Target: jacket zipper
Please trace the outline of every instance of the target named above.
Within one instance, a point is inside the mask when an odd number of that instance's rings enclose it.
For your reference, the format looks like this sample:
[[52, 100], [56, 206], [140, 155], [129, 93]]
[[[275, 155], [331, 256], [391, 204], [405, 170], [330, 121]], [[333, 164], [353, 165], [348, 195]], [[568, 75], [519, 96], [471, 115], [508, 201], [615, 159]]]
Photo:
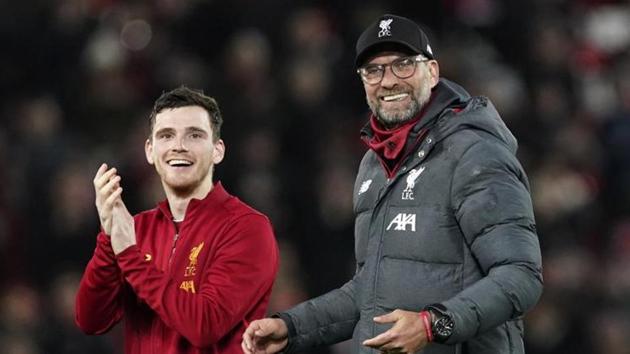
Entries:
[[[382, 250], [384, 241], [387, 212], [391, 199], [391, 192], [394, 184], [404, 173], [398, 171], [395, 176], [386, 179], [386, 183], [383, 189], [380, 190], [377, 196], [377, 200], [374, 206], [373, 213], [369, 224], [373, 224], [374, 219], [374, 215], [378, 214], [377, 210], [380, 204], [384, 214], [381, 223], [378, 228], [379, 232], [378, 231], [379, 236], [377, 252], [375, 263], [375, 275], [374, 277], [371, 292], [372, 290], [372, 313], [376, 316], [376, 290], [379, 279], [379, 272], [381, 261]], [[375, 335], [376, 324], [372, 321], [372, 336]], [[369, 229], [368, 234], [368, 239], [372, 230]]]
[[[372, 306], [372, 313], [376, 316], [376, 290], [377, 284], [379, 280], [379, 270], [381, 261], [382, 247], [383, 242], [385, 230], [384, 229], [386, 221], [386, 216], [384, 214], [382, 219], [381, 224], [377, 229], [379, 234], [377, 253], [375, 263], [375, 275], [374, 277], [371, 292], [372, 290], [372, 300], [371, 298]], [[379, 202], [382, 201], [382, 207], [386, 215], [388, 206], [390, 201], [385, 198], [379, 200], [375, 206], [372, 216], [373, 218], [376, 213], [375, 212], [378, 207]], [[372, 322], [372, 336], [376, 335], [375, 334], [375, 330], [376, 326], [375, 322]], [[389, 189], [389, 184], [384, 188], [387, 190]], [[369, 232], [370, 234], [372, 230], [370, 228]], [[389, 192], [387, 191], [384, 193], [386, 194]], [[373, 220], [369, 222], [372, 224]], [[389, 183], [389, 179], [387, 183]]]
[[[174, 254], [176, 249], [176, 245], [180, 235], [178, 231], [178, 226], [174, 226], [176, 231], [173, 237], [173, 239], [171, 251], [168, 259], [168, 263], [167, 270], [170, 270], [171, 265]], [[156, 324], [154, 319], [154, 322], [152, 326], [152, 334], [155, 338], [157, 330], [156, 329]], [[163, 329], [162, 329], [160, 334], [160, 338], [164, 337], [163, 336]], [[155, 353], [155, 348], [152, 344], [152, 353]], [[153, 344], [158, 343], [160, 342], [153, 342]], [[161, 350], [161, 346], [159, 349]]]
[[173, 238], [173, 241], [171, 250], [168, 262], [168, 267], [170, 270], [170, 268], [174, 254], [176, 249], [176, 245], [179, 237], [179, 233], [176, 233]]

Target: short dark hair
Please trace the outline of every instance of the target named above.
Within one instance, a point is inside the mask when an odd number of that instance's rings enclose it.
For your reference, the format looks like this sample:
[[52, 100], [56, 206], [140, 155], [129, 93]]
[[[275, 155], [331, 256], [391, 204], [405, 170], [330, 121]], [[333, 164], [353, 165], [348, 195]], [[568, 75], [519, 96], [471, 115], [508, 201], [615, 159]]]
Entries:
[[211, 126], [213, 133], [213, 141], [220, 139], [220, 132], [223, 119], [218, 104], [214, 98], [205, 95], [202, 90], [192, 89], [183, 85], [168, 92], [163, 92], [161, 96], [156, 100], [150, 115], [150, 135], [152, 135], [156, 117], [159, 113], [166, 109], [171, 109], [190, 106], [200, 106], [208, 112]]

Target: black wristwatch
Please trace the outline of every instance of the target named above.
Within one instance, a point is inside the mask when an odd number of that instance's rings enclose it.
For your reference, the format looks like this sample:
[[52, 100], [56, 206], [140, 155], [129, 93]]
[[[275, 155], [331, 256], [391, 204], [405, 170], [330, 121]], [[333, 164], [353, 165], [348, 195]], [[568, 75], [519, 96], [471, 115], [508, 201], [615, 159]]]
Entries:
[[441, 304], [433, 304], [426, 307], [425, 310], [429, 311], [432, 319], [431, 324], [431, 328], [433, 337], [433, 341], [437, 343], [445, 343], [452, 334], [454, 329], [454, 322], [451, 316], [447, 313], [447, 309]]

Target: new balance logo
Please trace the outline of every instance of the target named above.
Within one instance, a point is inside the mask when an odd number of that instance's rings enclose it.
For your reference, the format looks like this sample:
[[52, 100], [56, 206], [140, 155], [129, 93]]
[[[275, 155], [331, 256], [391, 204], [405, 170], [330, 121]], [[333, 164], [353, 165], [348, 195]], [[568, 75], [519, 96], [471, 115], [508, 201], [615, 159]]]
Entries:
[[416, 214], [399, 213], [389, 224], [386, 230], [390, 230], [394, 226], [393, 230], [400, 231], [407, 231], [407, 226], [411, 227], [410, 231], [415, 232], [416, 230]]
[[361, 185], [358, 194], [358, 195], [362, 195], [361, 194], [366, 192], [369, 188], [372, 182], [372, 179], [371, 179], [364, 181]]

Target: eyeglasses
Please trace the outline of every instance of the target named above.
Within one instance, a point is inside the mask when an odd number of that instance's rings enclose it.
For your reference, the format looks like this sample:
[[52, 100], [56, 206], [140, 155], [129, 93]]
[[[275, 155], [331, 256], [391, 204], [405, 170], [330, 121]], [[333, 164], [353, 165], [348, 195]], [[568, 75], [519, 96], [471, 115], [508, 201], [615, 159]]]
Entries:
[[365, 83], [371, 85], [376, 84], [381, 82], [384, 76], [385, 70], [387, 66], [390, 66], [393, 74], [400, 79], [405, 79], [410, 77], [415, 73], [416, 63], [421, 62], [430, 61], [422, 55], [418, 55], [416, 56], [404, 57], [394, 60], [388, 64], [368, 64], [358, 69], [357, 72]]

